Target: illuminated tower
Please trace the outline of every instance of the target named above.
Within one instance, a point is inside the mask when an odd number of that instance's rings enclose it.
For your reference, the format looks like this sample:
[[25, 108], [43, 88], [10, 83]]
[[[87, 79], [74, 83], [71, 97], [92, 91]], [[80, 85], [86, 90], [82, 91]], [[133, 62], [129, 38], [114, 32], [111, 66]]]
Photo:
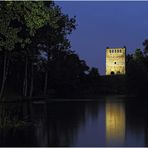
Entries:
[[125, 61], [126, 49], [125, 47], [123, 48], [106, 48], [106, 75], [120, 74], [124, 74], [126, 73], [125, 68]]

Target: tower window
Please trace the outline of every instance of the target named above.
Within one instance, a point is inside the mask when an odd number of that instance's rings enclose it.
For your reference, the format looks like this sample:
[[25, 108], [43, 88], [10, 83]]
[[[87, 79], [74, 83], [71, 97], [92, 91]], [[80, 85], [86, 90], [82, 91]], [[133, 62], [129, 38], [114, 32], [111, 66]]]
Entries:
[[121, 54], [121, 50], [120, 48], [120, 52]]
[[111, 50], [108, 51], [111, 53]]
[[114, 75], [115, 74], [114, 71], [110, 71], [112, 72], [109, 74]]
[[119, 50], [117, 50], [117, 53], [119, 53]]
[[112, 50], [112, 53], [114, 53], [114, 50]]
[[116, 49], [115, 52], [116, 54]]

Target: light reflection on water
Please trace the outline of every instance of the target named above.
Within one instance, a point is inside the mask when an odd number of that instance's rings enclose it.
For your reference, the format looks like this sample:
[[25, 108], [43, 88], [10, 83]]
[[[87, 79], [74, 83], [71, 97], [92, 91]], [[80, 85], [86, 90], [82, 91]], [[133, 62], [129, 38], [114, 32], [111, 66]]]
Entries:
[[32, 115], [32, 120], [35, 124], [34, 128], [30, 130], [30, 127], [24, 130], [2, 131], [0, 128], [0, 146], [65, 146], [63, 147], [70, 146], [119, 146], [148, 146], [148, 128], [147, 105], [139, 105], [141, 104], [134, 101], [127, 101], [126, 102], [127, 98], [120, 99], [116, 97], [109, 97], [101, 100], [91, 101], [64, 101], [40, 104], [33, 104], [31, 109]]
[[125, 110], [123, 102], [115, 102], [108, 100], [106, 102], [105, 109], [106, 107], [105, 113], [106, 111], [106, 145], [109, 146], [123, 146], [125, 138], [125, 134], [126, 122], [125, 124], [126, 119], [125, 114]]

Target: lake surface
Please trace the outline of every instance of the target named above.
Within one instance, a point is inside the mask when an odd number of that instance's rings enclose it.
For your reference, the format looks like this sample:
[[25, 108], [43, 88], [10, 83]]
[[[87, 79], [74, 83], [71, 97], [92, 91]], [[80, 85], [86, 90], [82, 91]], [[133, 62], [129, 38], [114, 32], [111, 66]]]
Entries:
[[31, 117], [34, 123], [35, 123], [35, 127], [27, 127], [22, 130], [0, 131], [0, 146], [69, 146], [74, 147], [91, 146], [148, 146], [148, 115], [147, 104], [142, 101], [135, 101], [135, 99], [128, 98], [116, 96], [107, 97], [99, 98], [95, 100], [67, 101], [59, 101], [48, 103], [33, 103], [31, 111]]

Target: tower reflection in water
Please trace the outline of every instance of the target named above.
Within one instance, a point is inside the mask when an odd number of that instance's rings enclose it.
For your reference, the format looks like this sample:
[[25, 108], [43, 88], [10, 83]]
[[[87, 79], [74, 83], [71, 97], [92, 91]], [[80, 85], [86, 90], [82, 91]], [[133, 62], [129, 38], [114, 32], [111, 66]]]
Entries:
[[125, 110], [124, 105], [123, 103], [119, 101], [120, 102], [112, 102], [108, 100], [107, 99], [106, 106], [106, 145], [109, 146], [123, 146], [125, 137]]

